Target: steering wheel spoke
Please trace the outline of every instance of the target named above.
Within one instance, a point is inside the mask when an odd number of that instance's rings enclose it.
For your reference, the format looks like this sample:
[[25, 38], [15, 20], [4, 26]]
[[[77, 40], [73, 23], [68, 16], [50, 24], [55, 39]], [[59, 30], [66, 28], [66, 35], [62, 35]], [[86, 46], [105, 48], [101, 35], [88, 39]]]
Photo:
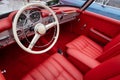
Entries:
[[50, 23], [45, 26], [46, 27], [46, 31], [47, 30], [53, 27], [53, 26], [57, 25], [57, 22], [54, 22]]
[[36, 33], [28, 47], [28, 49], [32, 49], [33, 47], [39, 39], [40, 38], [40, 34]]

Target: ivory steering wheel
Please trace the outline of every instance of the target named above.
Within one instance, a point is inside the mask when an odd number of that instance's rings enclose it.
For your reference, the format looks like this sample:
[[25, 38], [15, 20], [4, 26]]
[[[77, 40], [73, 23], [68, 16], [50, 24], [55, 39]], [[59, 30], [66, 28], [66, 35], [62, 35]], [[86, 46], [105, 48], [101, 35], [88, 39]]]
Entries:
[[[58, 39], [59, 33], [59, 24], [58, 19], [56, 15], [53, 10], [44, 4], [40, 3], [30, 3], [26, 5], [19, 10], [16, 14], [13, 21], [13, 28], [12, 26], [13, 33], [15, 40], [20, 47], [25, 51], [29, 53], [35, 54], [39, 54], [44, 53], [48, 51], [54, 46]], [[17, 23], [19, 18], [23, 11], [29, 8], [30, 7], [33, 6], [42, 7], [49, 11], [52, 15], [55, 21], [50, 23], [46, 25], [42, 23], [41, 22], [36, 24], [34, 27], [34, 32], [35, 34], [32, 40], [29, 44], [28, 47], [25, 47], [21, 42], [18, 36], [17, 31]], [[56, 26], [56, 34], [53, 41], [52, 42], [48, 47], [42, 50], [38, 50], [38, 51], [31, 49], [35, 46], [36, 42], [40, 39], [38, 38], [42, 38], [40, 37], [45, 34], [47, 30], [53, 27], [54, 26]]]

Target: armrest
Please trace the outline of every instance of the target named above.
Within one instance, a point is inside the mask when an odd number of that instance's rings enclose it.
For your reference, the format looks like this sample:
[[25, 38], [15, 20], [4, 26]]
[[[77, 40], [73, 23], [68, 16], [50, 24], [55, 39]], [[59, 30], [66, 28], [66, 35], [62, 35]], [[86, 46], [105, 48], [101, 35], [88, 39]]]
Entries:
[[73, 57], [79, 61], [83, 63], [88, 66], [88, 67], [93, 68], [99, 65], [101, 63], [96, 60], [92, 58], [91, 58], [84, 54], [79, 51], [79, 50], [71, 48], [68, 48], [67, 52], [68, 54], [69, 55]]

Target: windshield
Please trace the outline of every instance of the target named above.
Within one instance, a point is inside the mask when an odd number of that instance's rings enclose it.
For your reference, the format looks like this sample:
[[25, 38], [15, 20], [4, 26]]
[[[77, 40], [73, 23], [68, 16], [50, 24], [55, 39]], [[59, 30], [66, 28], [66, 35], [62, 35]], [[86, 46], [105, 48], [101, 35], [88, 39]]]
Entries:
[[43, 3], [49, 6], [58, 5], [65, 5], [78, 6], [78, 7], [82, 6], [85, 2], [86, 1], [88, 0], [0, 0], [0, 15], [3, 14], [8, 13], [12, 11], [20, 9], [20, 8], [28, 3], [36, 2], [43, 1]]
[[88, 0], [61, 0], [59, 1], [63, 4], [72, 5], [80, 7]]

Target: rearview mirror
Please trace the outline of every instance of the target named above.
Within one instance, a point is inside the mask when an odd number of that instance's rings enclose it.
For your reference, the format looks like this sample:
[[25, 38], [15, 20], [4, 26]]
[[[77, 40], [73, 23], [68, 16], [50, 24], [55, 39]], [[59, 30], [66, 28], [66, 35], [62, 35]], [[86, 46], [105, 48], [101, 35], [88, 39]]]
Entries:
[[59, 3], [59, 0], [51, 0], [47, 2], [48, 7], [49, 6], [56, 5]]

